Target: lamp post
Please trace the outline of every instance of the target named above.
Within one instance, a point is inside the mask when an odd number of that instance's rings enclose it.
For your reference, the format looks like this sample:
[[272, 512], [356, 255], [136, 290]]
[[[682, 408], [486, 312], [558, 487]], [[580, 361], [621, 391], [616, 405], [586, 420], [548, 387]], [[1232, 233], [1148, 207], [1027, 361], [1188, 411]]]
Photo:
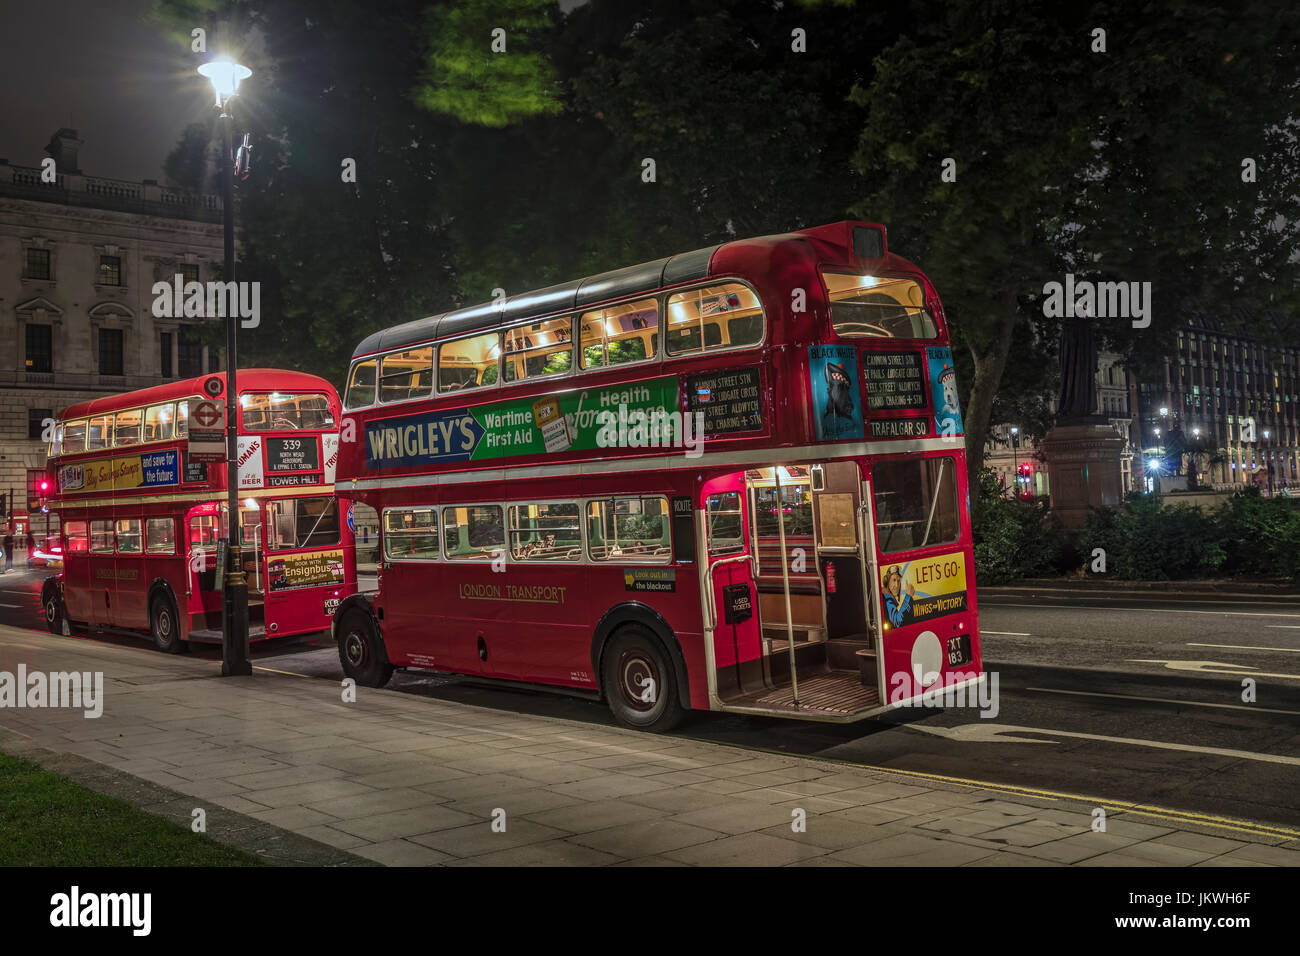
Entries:
[[[248, 585], [242, 567], [240, 543], [241, 522], [238, 495], [237, 456], [237, 428], [238, 424], [236, 332], [239, 320], [238, 309], [227, 316], [226, 342], [227, 492], [228, 539], [226, 553], [227, 572], [223, 592], [222, 639], [222, 676], [246, 676], [252, 673], [249, 651]], [[217, 58], [201, 65], [197, 71], [209, 80], [214, 91], [221, 129], [220, 169], [224, 220], [224, 282], [235, 282], [233, 186], [233, 144], [231, 103], [241, 81], [251, 75], [251, 70], [229, 59]]]
[[1015, 463], [1013, 478], [1017, 498], [1021, 497], [1020, 490], [1021, 479], [1020, 478], [1018, 448], [1018, 427], [1012, 426], [1010, 430], [1012, 438], [1014, 465]]

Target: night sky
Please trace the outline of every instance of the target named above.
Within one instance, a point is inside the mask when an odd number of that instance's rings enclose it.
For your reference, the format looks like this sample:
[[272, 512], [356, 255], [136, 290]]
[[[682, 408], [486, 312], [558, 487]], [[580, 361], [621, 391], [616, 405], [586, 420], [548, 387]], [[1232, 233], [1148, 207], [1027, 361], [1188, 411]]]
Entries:
[[161, 164], [187, 124], [203, 119], [211, 105], [211, 92], [195, 71], [199, 57], [165, 38], [160, 31], [142, 21], [151, 0], [44, 0], [28, 3], [6, 0], [3, 15], [6, 37], [4, 57], [0, 57], [0, 86], [5, 92], [0, 114], [0, 156], [17, 165], [37, 166], [46, 155], [43, 148], [55, 130], [66, 125], [77, 130], [83, 142], [78, 165], [86, 174], [129, 180], [162, 179]]

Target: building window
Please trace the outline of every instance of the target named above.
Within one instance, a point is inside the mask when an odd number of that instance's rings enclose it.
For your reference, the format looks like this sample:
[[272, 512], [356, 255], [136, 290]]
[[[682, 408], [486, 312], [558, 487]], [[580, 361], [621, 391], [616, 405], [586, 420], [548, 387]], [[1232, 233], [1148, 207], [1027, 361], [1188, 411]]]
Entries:
[[39, 325], [27, 324], [26, 329], [26, 354], [25, 367], [28, 372], [47, 373], [52, 373], [52, 327], [48, 325]]
[[166, 378], [173, 377], [174, 372], [172, 360], [173, 340], [173, 333], [169, 332], [164, 332], [160, 334], [160, 367], [161, 375]]
[[190, 329], [182, 329], [178, 334], [178, 364], [177, 374], [183, 378], [195, 377], [203, 374], [202, 361], [202, 345], [196, 330]]
[[123, 376], [123, 332], [118, 329], [100, 328], [98, 338], [99, 364], [99, 374], [107, 376]]
[[182, 277], [184, 283], [195, 282], [199, 282], [199, 268], [198, 264], [185, 264], [183, 263], [178, 266], [178, 272]]
[[44, 440], [44, 420], [53, 418], [53, 410], [48, 408], [28, 408], [28, 438], [36, 440]]
[[108, 286], [122, 286], [121, 275], [121, 257], [100, 255], [97, 284]]
[[51, 279], [51, 264], [50, 251], [46, 249], [28, 247], [26, 251], [26, 268], [25, 277], [30, 279], [47, 280]]

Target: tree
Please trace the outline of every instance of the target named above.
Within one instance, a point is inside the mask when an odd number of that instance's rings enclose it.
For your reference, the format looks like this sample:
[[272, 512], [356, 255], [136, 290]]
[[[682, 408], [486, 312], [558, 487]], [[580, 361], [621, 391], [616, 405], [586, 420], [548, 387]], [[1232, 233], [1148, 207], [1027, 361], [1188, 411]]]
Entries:
[[[1300, 174], [1292, 109], [1297, 88], [1297, 13], [1259, 0], [1228, 12], [1195, 0], [1156, 6], [1103, 2], [1044, 13], [1035, 4], [987, 0], [960, 5], [922, 4], [923, 33], [902, 38], [879, 58], [877, 80], [853, 94], [868, 114], [856, 159], [868, 187], [858, 209], [891, 224], [895, 247], [904, 248], [937, 282], [957, 343], [970, 352], [973, 373], [965, 415], [968, 466], [972, 477], [979, 472], [995, 400], [1016, 345], [1054, 339], [1058, 330], [1042, 313], [1043, 286], [1066, 273], [1152, 282], [1160, 303], [1148, 332], [1116, 319], [1101, 327], [1102, 338], [1137, 365], [1140, 355], [1163, 355], [1191, 299], [1257, 296], [1283, 308], [1295, 308], [1295, 230], [1300, 227]], [[1241, 143], [1268, 168], [1269, 184], [1243, 191]], [[949, 158], [956, 178], [941, 175]]]

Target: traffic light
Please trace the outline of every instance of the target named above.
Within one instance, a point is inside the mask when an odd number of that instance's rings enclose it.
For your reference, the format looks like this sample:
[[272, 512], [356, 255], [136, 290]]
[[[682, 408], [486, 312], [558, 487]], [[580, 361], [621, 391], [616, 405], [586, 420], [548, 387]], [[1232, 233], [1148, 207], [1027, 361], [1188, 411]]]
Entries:
[[1032, 496], [1031, 488], [1032, 480], [1033, 467], [1031, 463], [1026, 462], [1019, 465], [1019, 481], [1022, 487], [1022, 497], [1027, 498]]

